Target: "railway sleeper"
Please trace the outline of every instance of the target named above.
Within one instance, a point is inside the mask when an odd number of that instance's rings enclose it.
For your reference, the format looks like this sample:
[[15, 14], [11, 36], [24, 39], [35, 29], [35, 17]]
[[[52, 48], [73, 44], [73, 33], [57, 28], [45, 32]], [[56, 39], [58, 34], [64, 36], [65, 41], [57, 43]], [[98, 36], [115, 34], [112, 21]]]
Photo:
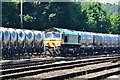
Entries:
[[81, 71], [73, 72], [65, 74], [55, 76], [49, 77], [42, 79], [39, 80], [62, 80], [66, 79], [71, 78], [82, 75], [85, 75], [87, 71], [87, 74], [91, 73], [105, 70], [119, 67], [120, 65], [120, 64], [113, 64], [115, 65], [111, 65], [97, 68], [88, 69]]
[[[88, 64], [95, 64], [95, 63], [100, 63], [100, 61], [97, 62], [93, 62], [91, 63], [91, 60], [90, 63], [86, 63], [86, 64], [85, 63], [80, 65], [81, 66], [83, 65], [84, 66], [84, 65], [88, 65]], [[38, 67], [34, 67], [30, 69], [30, 68], [27, 69], [27, 68], [25, 70], [33, 70], [33, 68], [36, 69], [38, 68], [39, 69], [40, 68], [39, 66]], [[10, 74], [11, 76], [15, 76], [15, 75], [22, 75], [22, 73], [20, 73], [18, 74], [18, 73], [15, 73], [15, 74]], [[71, 65], [71, 68], [73, 66], [73, 67], [76, 67], [74, 66], [76, 64], [74, 63], [74, 65]], [[6, 77], [9, 76], [10, 77], [9, 75], [5, 75], [5, 76], [3, 75], [4, 78], [6, 76]], [[43, 66], [43, 68], [47, 68], [47, 67], [50, 67], [50, 66], [47, 66], [45, 67]], [[37, 73], [42, 71], [41, 70], [40, 71], [39, 70], [37, 70]], [[27, 72], [27, 73], [23, 72], [24, 74], [28, 74], [29, 72]], [[62, 65], [61, 64], [57, 64], [56, 66]], [[51, 65], [51, 67], [55, 65]], [[36, 72], [32, 72], [32, 73], [36, 73]], [[72, 64], [72, 63], [69, 63], [69, 64]], [[76, 66], [79, 66], [79, 65], [76, 65]], [[68, 68], [67, 66], [66, 68]], [[53, 68], [51, 68], [52, 70]], [[11, 73], [12, 71], [10, 71]], [[41, 66], [42, 69], [42, 66]], [[21, 72], [21, 69], [20, 69]], [[6, 72], [9, 73], [9, 72]], [[56, 68], [56, 69], [58, 69]], [[14, 70], [13, 71], [14, 72]], [[22, 70], [22, 71], [24, 71]], [[94, 60], [93, 60], [94, 61]], [[66, 63], [67, 64], [67, 63]], [[61, 69], [61, 68], [60, 68]], [[47, 69], [46, 69], [47, 70]], [[49, 70], [49, 69], [48, 69]], [[9, 70], [8, 70], [9, 71]], [[44, 70], [43, 71], [44, 71]]]

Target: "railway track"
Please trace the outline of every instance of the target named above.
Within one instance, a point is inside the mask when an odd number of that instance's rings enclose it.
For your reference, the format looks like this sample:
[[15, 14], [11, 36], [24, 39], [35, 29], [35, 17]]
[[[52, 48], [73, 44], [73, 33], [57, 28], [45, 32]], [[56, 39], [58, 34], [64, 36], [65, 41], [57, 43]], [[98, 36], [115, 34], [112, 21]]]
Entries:
[[[73, 72], [65, 74], [55, 76], [49, 77], [42, 79], [38, 79], [41, 80], [61, 80], [69, 78], [71, 78], [82, 75], [86, 75], [86, 72], [88, 74], [97, 72], [105, 70], [107, 70], [111, 69], [112, 70], [114, 68], [118, 68], [120, 65], [120, 64], [115, 64], [113, 65], [105, 66], [97, 68], [95, 68], [84, 70]], [[91, 76], [93, 77], [90, 76], [89, 78], [88, 76], [86, 80], [94, 80], [98, 79], [99, 80], [103, 78], [103, 77], [106, 78], [108, 76], [110, 76], [114, 74], [120, 74], [120, 70], [118, 69], [119, 70], [114, 70], [108, 73], [104, 73], [97, 75], [92, 76], [94, 75]], [[85, 80], [85, 78], [83, 78], [81, 79]]]
[[[56, 58], [46, 59], [42, 59], [44, 60], [39, 59], [27, 60], [15, 62], [14, 61], [8, 62], [0, 63], [0, 67], [3, 69], [17, 68], [21, 67], [30, 66], [41, 65], [49, 63], [52, 63], [58, 61], [67, 61], [81, 59], [91, 58], [104, 57], [106, 56], [106, 54], [98, 55], [99, 54], [96, 54], [92, 55], [87, 55], [89, 56], [84, 55], [77, 57], [72, 58], [74, 57], [69, 57], [65, 58], [67, 57], [63, 58]], [[117, 54], [115, 53], [114, 55], [112, 54], [107, 55], [108, 57], [119, 56], [118, 52]]]
[[[93, 70], [93, 73], [89, 73], [81, 76], [74, 77], [74, 78], [78, 79], [82, 78], [81, 79], [94, 80], [105, 79], [110, 76], [115, 75], [119, 75], [120, 73], [119, 68], [117, 68], [107, 69], [109, 66], [107, 66], [106, 69], [102, 70], [103, 71], [94, 72]], [[115, 66], [114, 65], [114, 67], [115, 67]], [[116, 79], [117, 79], [117, 78], [116, 77]], [[119, 78], [118, 77], [118, 79], [119, 79]]]
[[42, 73], [56, 70], [69, 69], [77, 67], [83, 67], [87, 65], [91, 65], [101, 63], [110, 62], [114, 62], [119, 61], [119, 59], [120, 57], [110, 57], [108, 58], [103, 58], [95, 59], [81, 60], [70, 61], [58, 63], [52, 63], [54, 64], [49, 63], [51, 64], [46, 64], [34, 66], [24, 67], [10, 69], [1, 70], [0, 72], [3, 74], [0, 76], [0, 78], [5, 79], [16, 78], [28, 76], [34, 75]]
[[32, 65], [36, 66], [34, 65], [40, 65], [44, 64], [51, 63], [58, 61], [68, 61], [72, 59], [70, 58], [65, 58], [67, 59], [63, 58], [54, 58], [52, 59], [46, 59], [40, 60], [42, 59], [37, 59], [33, 60], [35, 59], [31, 60], [28, 60], [15, 62], [9, 62], [1, 63], [0, 65], [2, 69], [5, 69], [16, 68], [28, 66], [34, 66]]

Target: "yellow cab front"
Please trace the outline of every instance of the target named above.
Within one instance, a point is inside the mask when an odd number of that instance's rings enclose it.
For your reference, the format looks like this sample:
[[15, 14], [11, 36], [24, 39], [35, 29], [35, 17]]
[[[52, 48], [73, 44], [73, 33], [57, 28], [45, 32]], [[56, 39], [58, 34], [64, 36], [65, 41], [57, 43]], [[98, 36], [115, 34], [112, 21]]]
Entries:
[[47, 47], [60, 47], [62, 42], [61, 35], [61, 33], [57, 31], [47, 31], [49, 32], [45, 32], [44, 37], [44, 46]]

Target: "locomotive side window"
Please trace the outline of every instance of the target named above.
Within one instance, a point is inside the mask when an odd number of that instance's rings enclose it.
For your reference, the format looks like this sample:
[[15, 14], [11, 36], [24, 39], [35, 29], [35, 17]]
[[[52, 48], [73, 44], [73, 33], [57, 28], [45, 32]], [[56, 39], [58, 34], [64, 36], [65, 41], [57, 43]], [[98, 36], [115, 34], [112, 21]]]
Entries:
[[65, 36], [64, 38], [64, 42], [68, 42], [68, 36]]
[[81, 36], [79, 34], [78, 38], [78, 42], [79, 44], [81, 40]]
[[53, 36], [52, 35], [51, 33], [46, 33], [45, 36], [45, 38], [49, 38]]

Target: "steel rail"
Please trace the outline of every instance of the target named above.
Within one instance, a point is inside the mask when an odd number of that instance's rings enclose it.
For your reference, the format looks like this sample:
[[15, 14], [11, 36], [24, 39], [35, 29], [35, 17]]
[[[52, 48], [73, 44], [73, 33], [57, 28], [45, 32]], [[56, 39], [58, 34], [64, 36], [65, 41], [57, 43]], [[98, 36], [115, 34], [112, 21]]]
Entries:
[[108, 73], [102, 74], [95, 76], [87, 78], [87, 80], [97, 80], [104, 79], [108, 77], [113, 75], [117, 75], [120, 74], [120, 70], [116, 70]]
[[51, 63], [57, 61], [62, 61], [63, 60], [68, 61], [72, 59], [47, 59], [41, 60], [37, 59], [39, 60], [28, 60], [17, 62], [5, 63], [0, 65], [2, 69], [6, 69], [15, 68], [27, 66], [39, 65], [38, 64], [40, 65], [41, 64]]
[[[115, 58], [107, 58], [105, 59], [100, 59], [94, 60], [96, 59], [92, 60], [79, 60], [75, 62], [75, 61], [66, 62], [62, 63], [49, 64], [36, 66], [24, 68], [13, 69], [11, 70], [12, 69], [8, 70], [4, 70], [0, 71], [4, 74], [0, 76], [0, 78], [6, 78], [19, 77], [27, 75], [32, 75], [37, 73], [38, 74], [39, 73], [46, 72], [54, 70], [65, 69], [76, 67], [88, 65], [92, 64], [101, 63], [109, 61], [113, 61], [110, 59], [114, 59], [115, 62], [117, 60]], [[118, 57], [117, 59], [118, 62]], [[92, 62], [93, 61], [95, 62]], [[11, 74], [12, 73], [14, 74]]]
[[117, 57], [113, 58], [110, 58], [99, 59], [85, 60], [81, 60], [71, 61], [59, 63], [49, 64], [40, 65], [34, 66], [30, 66], [17, 68], [10, 69], [0, 70], [1, 73], [4, 74], [12, 73], [17, 72], [31, 70], [33, 70], [41, 68], [42, 69], [56, 66], [62, 66], [74, 64], [84, 63], [89, 62], [95, 61], [99, 61], [104, 62], [102, 61], [106, 62], [110, 61], [112, 59], [112, 62], [114, 58], [115, 60], [114, 61], [117, 59], [119, 59], [120, 57], [115, 58]]
[[[84, 70], [80, 71], [73, 72], [65, 74], [55, 76], [49, 77], [42, 79], [37, 79], [40, 80], [61, 80], [69, 78], [71, 78], [82, 75], [85, 75], [87, 71], [87, 74], [96, 72], [110, 69], [119, 67], [120, 65], [120, 64], [114, 64], [112, 65], [101, 67], [89, 69]], [[93, 78], [91, 78], [91, 80], [95, 79], [95, 77]], [[120, 70], [118, 71], [116, 72], [120, 72]], [[96, 77], [97, 78], [100, 76]], [[116, 73], [115, 71], [114, 73]], [[102, 74], [101, 76], [103, 76]], [[112, 73], [111, 72], [111, 74], [112, 74]], [[88, 80], [89, 80], [89, 79], [88, 78]]]
[[[52, 64], [52, 62], [64, 60], [67, 61], [80, 59], [93, 58], [95, 58], [95, 56], [93, 56], [89, 57], [91, 56], [83, 56], [79, 57], [72, 57], [74, 58], [70, 57], [64, 58], [60, 58], [46, 59], [42, 60], [38, 59], [37, 61], [37, 59], [29, 60], [22, 61], [14, 62], [15, 61], [11, 62], [6, 62], [2, 63], [0, 62], [1, 63], [0, 66], [2, 69], [6, 69], [15, 68], [27, 66], [39, 65], [42, 64], [40, 65], [44, 64], [49, 63], [51, 62]], [[99, 56], [97, 55], [96, 55], [97, 58]], [[115, 55], [113, 56], [117, 56], [119, 55]], [[113, 55], [108, 55], [111, 56]]]

